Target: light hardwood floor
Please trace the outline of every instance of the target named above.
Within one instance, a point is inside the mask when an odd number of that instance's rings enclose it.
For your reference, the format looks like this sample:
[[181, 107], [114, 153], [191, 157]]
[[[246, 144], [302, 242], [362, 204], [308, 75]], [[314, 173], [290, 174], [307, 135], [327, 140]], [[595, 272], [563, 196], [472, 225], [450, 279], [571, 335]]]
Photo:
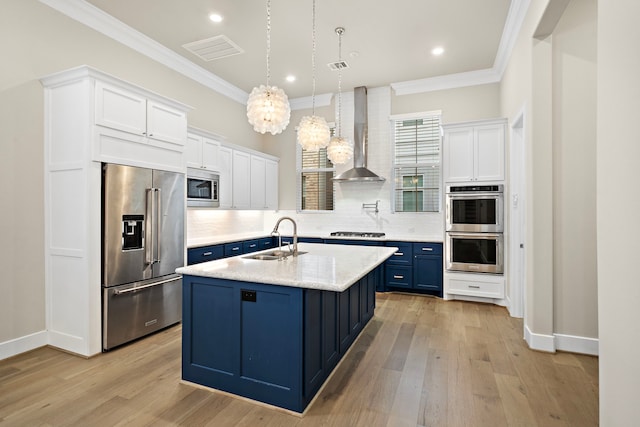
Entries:
[[0, 362], [0, 426], [324, 426], [493, 426], [596, 426], [598, 422], [598, 358], [566, 353], [548, 354], [529, 350], [522, 338], [522, 320], [509, 317], [505, 309], [493, 305], [441, 300], [423, 296], [390, 293], [378, 295], [375, 315], [305, 415], [301, 417], [180, 382], [181, 329], [178, 325], [142, 340], [87, 360], [49, 348], [38, 349]]

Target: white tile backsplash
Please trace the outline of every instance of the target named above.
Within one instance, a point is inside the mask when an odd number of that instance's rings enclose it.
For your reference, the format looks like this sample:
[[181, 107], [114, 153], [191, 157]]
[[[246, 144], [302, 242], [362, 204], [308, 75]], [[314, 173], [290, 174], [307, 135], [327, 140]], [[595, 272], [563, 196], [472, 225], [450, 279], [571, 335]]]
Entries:
[[[299, 213], [293, 210], [269, 211], [237, 211], [193, 209], [188, 211], [187, 220], [188, 224], [187, 233], [188, 240], [220, 235], [239, 234], [254, 232], [270, 232], [279, 218], [283, 216], [290, 216], [297, 222], [299, 235], [326, 235], [334, 231], [369, 231], [384, 232], [388, 235], [419, 240], [442, 241], [444, 236], [443, 213], [391, 213], [391, 175], [392, 164], [390, 128], [390, 87], [368, 89], [368, 142], [367, 167], [387, 180], [383, 182], [347, 182], [337, 183], [335, 189], [335, 211], [327, 213]], [[353, 92], [343, 94], [343, 105], [342, 124], [344, 136], [353, 139]], [[380, 201], [378, 214], [370, 209], [363, 209], [363, 203], [371, 204]], [[284, 234], [292, 231], [290, 223], [283, 222], [280, 229]], [[352, 162], [337, 167], [337, 174], [352, 167]]]

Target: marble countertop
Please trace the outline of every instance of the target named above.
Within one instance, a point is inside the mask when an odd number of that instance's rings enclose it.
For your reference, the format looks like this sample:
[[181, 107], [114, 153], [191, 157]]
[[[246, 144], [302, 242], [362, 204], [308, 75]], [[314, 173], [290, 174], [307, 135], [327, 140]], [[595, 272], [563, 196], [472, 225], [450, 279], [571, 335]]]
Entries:
[[[370, 241], [375, 240], [386, 242], [387, 241], [428, 242], [443, 242], [443, 236], [428, 235], [387, 233], [384, 237], [379, 238], [367, 237], [343, 236], [331, 236], [330, 232], [320, 233], [298, 233], [299, 237], [330, 239], [359, 240], [366, 240]], [[254, 232], [250, 233], [233, 234], [194, 238], [187, 239], [187, 248], [194, 248], [211, 245], [221, 244], [265, 237], [271, 237], [270, 232]], [[288, 236], [286, 233], [282, 236]]]
[[299, 243], [298, 250], [306, 253], [296, 257], [290, 256], [283, 260], [258, 260], [247, 258], [253, 255], [272, 251], [274, 249], [182, 267], [176, 270], [178, 274], [251, 282], [342, 292], [383, 262], [398, 249], [394, 247], [374, 246], [332, 245], [308, 243]]

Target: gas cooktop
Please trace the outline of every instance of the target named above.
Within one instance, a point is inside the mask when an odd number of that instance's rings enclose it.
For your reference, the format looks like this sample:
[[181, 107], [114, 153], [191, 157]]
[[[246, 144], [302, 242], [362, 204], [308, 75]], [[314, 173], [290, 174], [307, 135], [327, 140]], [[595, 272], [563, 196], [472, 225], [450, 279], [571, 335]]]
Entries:
[[343, 231], [339, 231], [335, 232], [331, 232], [330, 234], [331, 236], [350, 237], [368, 237], [377, 238], [384, 237], [386, 233], [382, 232], [363, 232]]

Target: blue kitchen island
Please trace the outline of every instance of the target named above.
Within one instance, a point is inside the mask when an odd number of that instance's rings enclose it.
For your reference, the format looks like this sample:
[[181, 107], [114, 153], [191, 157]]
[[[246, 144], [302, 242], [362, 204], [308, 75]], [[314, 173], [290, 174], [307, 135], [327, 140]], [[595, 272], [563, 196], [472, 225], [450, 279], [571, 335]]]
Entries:
[[357, 337], [374, 314], [376, 285], [383, 279], [382, 263], [397, 250], [389, 247], [331, 245], [304, 243], [299, 245], [301, 255], [280, 260], [260, 258], [261, 253], [233, 257], [180, 268], [177, 272], [183, 274], [182, 376], [183, 380], [302, 413]]

